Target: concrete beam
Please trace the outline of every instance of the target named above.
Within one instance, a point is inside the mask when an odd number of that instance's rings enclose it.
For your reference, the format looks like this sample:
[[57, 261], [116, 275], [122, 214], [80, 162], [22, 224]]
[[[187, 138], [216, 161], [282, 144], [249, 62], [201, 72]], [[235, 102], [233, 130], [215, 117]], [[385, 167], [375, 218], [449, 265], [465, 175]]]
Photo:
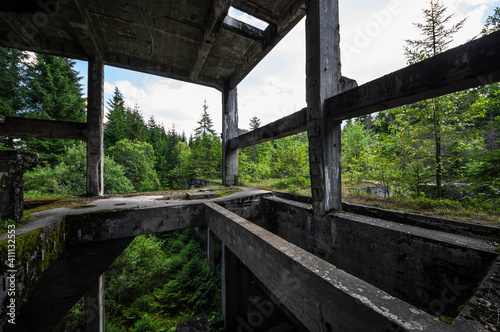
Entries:
[[[113, 241], [85, 243], [65, 246], [64, 254], [60, 255], [41, 275], [36, 281], [37, 282], [26, 303], [21, 309], [15, 327], [11, 331], [20, 332], [30, 331], [45, 332], [53, 331], [58, 324], [75, 304], [123, 251], [130, 243], [133, 238], [126, 238]], [[76, 326], [67, 326], [67, 331], [76, 331]], [[86, 318], [90, 318], [91, 311]]]
[[303, 132], [307, 130], [307, 126], [306, 117], [307, 109], [305, 108], [300, 111], [294, 113], [267, 125], [261, 127], [257, 129], [236, 137], [229, 141], [229, 149], [238, 149], [270, 141]]
[[[249, 51], [246, 56], [248, 60], [237, 69], [229, 80], [229, 87], [232, 88], [236, 87], [253, 69], [288, 33], [305, 15], [305, 10], [303, 1], [299, 0], [290, 1], [289, 7], [284, 16], [275, 19], [268, 17], [269, 15], [259, 10], [260, 6], [252, 6], [246, 1], [233, 1], [233, 6], [246, 12], [271, 24], [268, 28], [270, 30], [266, 33], [265, 42]], [[276, 20], [279, 20], [279, 25], [277, 24]], [[279, 27], [275, 29], [274, 24]], [[274, 32], [271, 34], [268, 32]]]
[[252, 39], [258, 41], [263, 42], [265, 38], [264, 31], [253, 26], [233, 18], [228, 16], [226, 16], [223, 23], [223, 27], [228, 30], [232, 32], [240, 35], [244, 37]]
[[107, 241], [138, 236], [147, 234], [160, 233], [188, 228], [202, 227], [205, 226], [203, 218], [203, 206], [198, 203], [187, 203], [169, 207], [128, 210], [106, 210], [76, 215], [67, 215], [66, 220], [67, 234], [66, 239], [70, 244], [100, 241]]
[[94, 284], [92, 284], [85, 294], [84, 297], [85, 304], [84, 305], [85, 327], [86, 332], [105, 332], [105, 297], [104, 278], [104, 274], [100, 275], [97, 280]]
[[91, 58], [88, 64], [88, 92], [87, 115], [87, 127], [88, 131], [87, 140], [87, 195], [94, 196], [100, 196], [104, 194], [103, 174], [104, 152], [103, 140], [104, 110], [104, 64], [102, 60], [98, 58]]
[[202, 69], [214, 44], [217, 35], [221, 28], [225, 16], [226, 16], [230, 6], [230, 0], [217, 0], [212, 3], [205, 25], [203, 33], [203, 38], [198, 46], [198, 51], [190, 71], [190, 79], [197, 80]]
[[328, 119], [339, 121], [372, 113], [463, 90], [500, 81], [500, 31], [488, 35], [453, 49], [370, 82], [351, 90], [332, 97], [327, 100]]
[[340, 50], [339, 13], [338, 0], [313, 0], [308, 3], [306, 25], [306, 74], [307, 126], [309, 142], [309, 155], [312, 197], [314, 210], [317, 215], [322, 215], [329, 211], [341, 209], [341, 164], [340, 160], [341, 148], [341, 121], [327, 122], [326, 115], [327, 111], [325, 103], [326, 99], [341, 92], [341, 81]]
[[196, 80], [189, 79], [190, 73], [186, 70], [182, 70], [167, 63], [143, 59], [128, 55], [124, 55], [117, 53], [108, 52], [104, 57], [105, 64], [116, 67], [160, 76], [187, 82], [191, 83], [195, 83], [214, 88], [222, 92], [224, 88], [224, 83], [222, 79], [218, 78], [209, 78], [202, 76], [198, 76]]
[[238, 184], [238, 151], [229, 149], [229, 140], [235, 137], [239, 134], [238, 125], [237, 87], [232, 89], [225, 89], [222, 95], [223, 115], [222, 119], [223, 123], [222, 130], [222, 145], [223, 171], [222, 169], [223, 184], [227, 186]]
[[64, 13], [71, 13], [71, 15], [67, 14], [68, 22], [74, 33], [76, 38], [89, 58], [96, 57], [102, 57], [102, 49], [97, 34], [94, 29], [92, 23], [85, 5], [82, 0], [72, 0], [64, 4]]
[[225, 331], [238, 331], [239, 321], [247, 321], [247, 302], [248, 292], [246, 275], [242, 273], [241, 263], [236, 255], [235, 255], [223, 244], [222, 249], [222, 311], [224, 319]]
[[402, 301], [395, 298], [367, 283], [352, 276], [319, 258], [223, 208], [213, 203], [207, 203], [206, 218], [210, 228], [241, 261], [304, 325], [309, 331], [410, 331], [414, 330], [433, 331], [453, 331], [446, 323], [435, 322], [434, 317]]
[[19, 137], [55, 138], [66, 139], [73, 139], [86, 140], [86, 135], [85, 135], [87, 124], [84, 123], [64, 121], [46, 120], [31, 119], [8, 117], [4, 117], [4, 120], [0, 124], [0, 136]]

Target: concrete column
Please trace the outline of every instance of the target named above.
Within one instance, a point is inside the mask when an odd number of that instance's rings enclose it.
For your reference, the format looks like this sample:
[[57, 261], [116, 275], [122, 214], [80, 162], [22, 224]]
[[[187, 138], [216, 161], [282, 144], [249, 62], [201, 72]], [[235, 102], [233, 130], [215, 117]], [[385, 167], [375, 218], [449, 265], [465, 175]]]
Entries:
[[237, 96], [237, 87], [233, 89], [225, 89], [222, 95], [223, 115], [222, 119], [223, 123], [222, 130], [223, 165], [223, 185], [236, 185], [238, 181], [238, 150], [228, 150], [228, 141], [238, 135], [238, 119]]
[[307, 126], [309, 142], [310, 174], [314, 212], [318, 215], [322, 215], [328, 211], [341, 209], [341, 169], [340, 158], [341, 146], [340, 142], [341, 128], [341, 122], [327, 123], [325, 115], [325, 100], [330, 97], [339, 93], [341, 88], [341, 79], [339, 20], [338, 0], [310, 0], [307, 7], [306, 32], [306, 72]]
[[103, 135], [104, 107], [104, 65], [102, 59], [96, 58], [91, 58], [88, 63], [88, 88], [87, 123], [87, 195], [92, 196], [99, 196], [103, 195], [103, 162], [104, 158]]
[[247, 279], [246, 275], [242, 273], [240, 266], [242, 264], [236, 256], [223, 244], [222, 249], [222, 306], [225, 328], [226, 331], [237, 331], [240, 324], [244, 324], [247, 320], [247, 300], [248, 294]]
[[38, 161], [38, 155], [39, 154], [15, 151], [0, 151], [0, 220], [12, 219], [17, 221], [21, 221], [23, 217], [24, 203], [24, 184], [23, 177], [25, 170], [25, 163], [34, 163]]
[[86, 332], [105, 332], [104, 315], [104, 304], [105, 306], [104, 297], [104, 273], [98, 279], [85, 293], [85, 328]]
[[208, 227], [207, 230], [207, 259], [210, 265], [213, 265], [215, 260], [215, 235]]

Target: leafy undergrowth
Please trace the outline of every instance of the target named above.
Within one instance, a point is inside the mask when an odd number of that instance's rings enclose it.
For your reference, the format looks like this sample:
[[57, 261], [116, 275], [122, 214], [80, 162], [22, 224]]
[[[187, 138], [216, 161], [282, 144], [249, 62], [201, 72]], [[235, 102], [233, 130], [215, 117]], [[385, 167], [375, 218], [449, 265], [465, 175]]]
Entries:
[[[475, 197], [465, 197], [461, 199], [446, 199], [414, 198], [403, 196], [396, 196], [389, 198], [385, 198], [370, 194], [348, 190], [350, 188], [355, 188], [357, 185], [343, 185], [343, 201], [350, 203], [355, 203], [408, 212], [427, 214], [452, 219], [467, 221], [478, 222], [490, 225], [500, 225], [500, 198], [486, 198], [479, 195]], [[280, 179], [271, 179], [255, 182], [244, 183], [245, 186], [274, 191], [287, 191], [296, 194], [307, 196], [311, 196], [311, 191], [310, 187], [304, 188], [295, 188], [283, 189], [280, 185]]]

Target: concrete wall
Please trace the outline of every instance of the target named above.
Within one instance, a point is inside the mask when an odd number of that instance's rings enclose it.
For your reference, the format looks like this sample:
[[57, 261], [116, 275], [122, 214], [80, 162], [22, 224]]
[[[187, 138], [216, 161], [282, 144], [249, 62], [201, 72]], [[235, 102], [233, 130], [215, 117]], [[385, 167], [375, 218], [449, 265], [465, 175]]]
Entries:
[[366, 281], [379, 288], [428, 312], [449, 317], [456, 317], [459, 306], [465, 303], [484, 276], [497, 254], [491, 247], [481, 241], [394, 223], [347, 213], [340, 213], [321, 219], [314, 217], [310, 205], [276, 198], [263, 198], [262, 203], [262, 218], [254, 222], [274, 233], [344, 270], [349, 273]]

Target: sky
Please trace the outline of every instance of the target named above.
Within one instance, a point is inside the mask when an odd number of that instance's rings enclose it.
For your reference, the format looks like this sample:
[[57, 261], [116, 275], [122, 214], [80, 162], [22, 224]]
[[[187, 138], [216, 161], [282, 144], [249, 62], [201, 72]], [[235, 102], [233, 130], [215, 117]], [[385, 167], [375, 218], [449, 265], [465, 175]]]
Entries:
[[[342, 57], [342, 75], [357, 80], [359, 85], [407, 66], [403, 51], [404, 39], [420, 39], [420, 31], [411, 23], [424, 21], [422, 9], [428, 7], [430, 0], [340, 0], [341, 45]], [[248, 129], [251, 117], [257, 116], [264, 125], [306, 107], [305, 95], [305, 26], [303, 19], [259, 64], [238, 86], [239, 128]], [[179, 133], [185, 132], [188, 137], [193, 134], [202, 113], [205, 99], [216, 131], [220, 134], [222, 118], [221, 93], [215, 89], [136, 72], [105, 66], [105, 105], [109, 101], [117, 85], [129, 107], [138, 104], [146, 121], [152, 116], [167, 128], [174, 126]], [[452, 25], [467, 16], [464, 26], [456, 35], [450, 47], [459, 46], [479, 34], [488, 16], [493, 14], [495, 8], [500, 6], [500, 1], [490, 0], [441, 0], [448, 9], [446, 13], [452, 16]], [[77, 61], [75, 68], [82, 78], [81, 82], [86, 92], [87, 70], [87, 62]], [[241, 12], [231, 11], [230, 15], [236, 18], [258, 24], [249, 17], [243, 17]]]

